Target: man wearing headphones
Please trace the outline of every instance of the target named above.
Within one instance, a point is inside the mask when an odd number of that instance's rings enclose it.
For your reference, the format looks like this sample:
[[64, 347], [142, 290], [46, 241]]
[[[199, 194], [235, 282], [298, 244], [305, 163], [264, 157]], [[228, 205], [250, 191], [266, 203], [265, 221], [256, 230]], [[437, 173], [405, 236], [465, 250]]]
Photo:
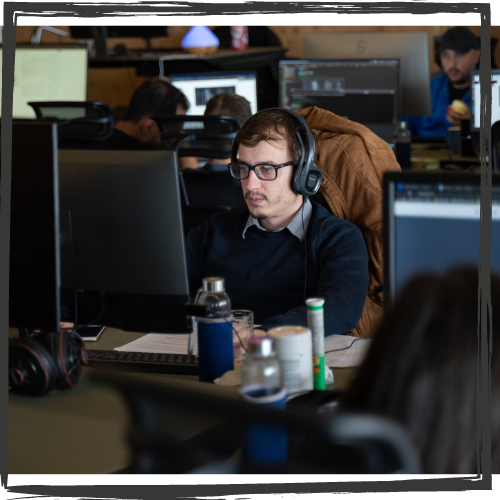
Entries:
[[476, 36], [468, 29], [464, 27], [454, 27], [447, 31], [443, 36], [436, 52], [436, 61], [443, 70], [443, 74], [432, 79], [431, 88], [432, 114], [428, 116], [418, 117], [403, 117], [404, 120], [409, 122], [409, 127], [412, 134], [423, 137], [446, 137], [448, 128], [452, 126], [460, 126], [461, 120], [470, 118], [471, 92], [470, 72], [477, 68], [480, 57], [480, 48]]
[[355, 327], [362, 313], [368, 286], [368, 255], [361, 232], [354, 224], [333, 215], [308, 197], [318, 192], [323, 173], [314, 165], [315, 139], [303, 118], [294, 112], [279, 108], [273, 108], [256, 113], [246, 121], [234, 139], [230, 171], [243, 190], [246, 206], [216, 215], [189, 233], [186, 244], [188, 272], [191, 293], [194, 297], [204, 277], [221, 276], [225, 278], [227, 291], [234, 309], [249, 309], [254, 312], [256, 324], [261, 324], [264, 330], [283, 325], [307, 325], [306, 298], [319, 296], [325, 298], [324, 313], [326, 335], [345, 334]]

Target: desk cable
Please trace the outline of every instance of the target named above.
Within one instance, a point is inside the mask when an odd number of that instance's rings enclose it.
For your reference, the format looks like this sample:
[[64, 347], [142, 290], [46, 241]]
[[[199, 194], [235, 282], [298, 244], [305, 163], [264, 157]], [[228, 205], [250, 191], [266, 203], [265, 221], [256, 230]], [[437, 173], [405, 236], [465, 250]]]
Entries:
[[359, 340], [361, 340], [364, 338], [360, 337], [355, 339], [354, 339], [349, 346], [342, 348], [325, 351], [325, 355], [329, 353], [344, 351], [350, 349], [353, 344]]

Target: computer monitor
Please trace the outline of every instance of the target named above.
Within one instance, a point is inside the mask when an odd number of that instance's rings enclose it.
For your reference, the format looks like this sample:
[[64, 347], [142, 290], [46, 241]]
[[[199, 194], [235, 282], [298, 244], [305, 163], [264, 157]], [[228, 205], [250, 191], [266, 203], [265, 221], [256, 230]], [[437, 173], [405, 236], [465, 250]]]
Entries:
[[310, 106], [318, 106], [350, 120], [363, 124], [389, 143], [393, 141], [393, 135], [398, 115], [399, 81], [399, 60], [281, 60], [279, 66], [280, 106], [293, 110], [297, 110]]
[[[14, 85], [13, 98], [13, 118], [35, 118], [35, 113], [32, 107], [26, 104], [30, 101], [87, 101], [87, 76], [88, 58], [87, 47], [79, 45], [17, 45], [15, 52]], [[2, 53], [0, 49], [0, 66], [2, 63]]]
[[257, 76], [255, 72], [249, 71], [241, 71], [237, 72], [221, 72], [190, 74], [174, 74], [170, 75], [172, 85], [181, 90], [189, 100], [191, 106], [187, 114], [199, 115], [203, 115], [206, 107], [206, 103], [214, 96], [221, 93], [234, 93], [240, 95], [249, 101], [252, 113], [257, 113]]
[[[480, 71], [471, 71], [471, 121], [470, 126], [471, 132], [479, 132], [481, 124], [480, 119], [481, 94], [480, 91]], [[500, 121], [500, 70], [491, 70], [491, 87], [492, 91], [491, 112], [491, 125]]]
[[424, 32], [407, 33], [351, 33], [305, 34], [303, 38], [303, 58], [311, 59], [400, 59], [401, 99], [401, 107], [398, 111], [398, 115], [431, 115], [430, 80], [428, 34]]
[[102, 313], [95, 323], [131, 331], [183, 333], [192, 331], [192, 325], [187, 313], [189, 295], [178, 179], [179, 169], [175, 153], [171, 151], [95, 151], [61, 150], [59, 156], [61, 239], [61, 287], [65, 290], [83, 290], [85, 294], [96, 293], [102, 298]]
[[[384, 174], [384, 298], [386, 304], [391, 305], [412, 276], [420, 272], [428, 271], [440, 273], [445, 272], [454, 265], [468, 264], [477, 266], [480, 258], [480, 201], [481, 189], [480, 174], [450, 172], [446, 173], [392, 172]], [[492, 236], [491, 267], [492, 271], [500, 272], [500, 182], [500, 177], [494, 174], [492, 178]]]
[[12, 127], [11, 212], [10, 224], [9, 281], [9, 325], [13, 327], [38, 329], [55, 332], [59, 332], [60, 310], [60, 271], [58, 177], [57, 128], [55, 123], [45, 122], [14, 120]]

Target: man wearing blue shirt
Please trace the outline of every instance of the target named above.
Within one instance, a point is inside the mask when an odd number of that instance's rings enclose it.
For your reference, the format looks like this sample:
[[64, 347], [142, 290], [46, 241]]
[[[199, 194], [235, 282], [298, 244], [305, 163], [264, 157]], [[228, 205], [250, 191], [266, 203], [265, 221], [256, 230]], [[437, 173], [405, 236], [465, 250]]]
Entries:
[[[471, 95], [470, 84], [470, 72], [477, 68], [480, 57], [480, 48], [476, 36], [468, 29], [464, 27], [454, 27], [447, 31], [441, 41], [437, 60], [444, 73], [432, 79], [431, 84], [431, 94], [432, 112], [431, 116], [413, 117], [402, 117], [403, 120], [408, 121], [410, 130], [413, 135], [424, 137], [446, 137], [448, 128], [454, 126], [460, 126], [460, 120], [470, 118]], [[454, 109], [450, 106], [454, 100], [460, 100], [468, 107], [461, 112]]]

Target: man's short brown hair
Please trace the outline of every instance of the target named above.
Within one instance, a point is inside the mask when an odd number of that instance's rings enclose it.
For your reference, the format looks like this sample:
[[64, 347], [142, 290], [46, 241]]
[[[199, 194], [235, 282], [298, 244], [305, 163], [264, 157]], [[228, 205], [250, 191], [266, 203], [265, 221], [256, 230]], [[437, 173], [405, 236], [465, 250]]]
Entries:
[[235, 117], [241, 127], [246, 120], [252, 115], [250, 104], [248, 100], [242, 96], [231, 93], [221, 93], [211, 98], [207, 103], [205, 111], [205, 116], [211, 116], [215, 115]]
[[273, 143], [281, 139], [286, 141], [294, 163], [298, 164], [302, 151], [302, 147], [297, 137], [297, 132], [300, 127], [300, 122], [292, 116], [289, 112], [278, 110], [267, 110], [255, 115], [246, 122], [243, 128], [239, 130], [235, 138], [237, 145], [242, 144], [247, 147], [255, 147], [262, 141]]

